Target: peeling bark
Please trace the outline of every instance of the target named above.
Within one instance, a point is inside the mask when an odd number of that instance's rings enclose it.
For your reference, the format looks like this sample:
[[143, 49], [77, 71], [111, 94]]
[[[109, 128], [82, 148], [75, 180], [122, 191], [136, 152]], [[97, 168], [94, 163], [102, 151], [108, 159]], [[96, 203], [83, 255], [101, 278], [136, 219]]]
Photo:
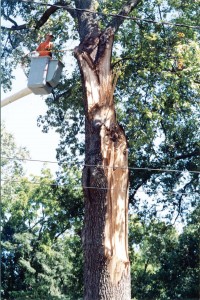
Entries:
[[113, 76], [110, 62], [114, 35], [112, 29], [109, 28], [101, 34], [87, 38], [75, 50], [75, 55], [79, 63], [85, 95], [84, 100], [86, 119], [85, 125], [86, 129], [86, 149], [85, 166], [83, 172], [83, 185], [85, 200], [85, 214], [84, 227], [82, 236], [85, 262], [84, 269], [85, 300], [111, 299], [116, 300], [120, 299], [125, 300], [130, 299], [130, 265], [128, 255], [128, 171], [128, 162], [127, 143], [123, 128], [117, 123], [116, 119], [113, 95], [114, 90], [113, 83]]

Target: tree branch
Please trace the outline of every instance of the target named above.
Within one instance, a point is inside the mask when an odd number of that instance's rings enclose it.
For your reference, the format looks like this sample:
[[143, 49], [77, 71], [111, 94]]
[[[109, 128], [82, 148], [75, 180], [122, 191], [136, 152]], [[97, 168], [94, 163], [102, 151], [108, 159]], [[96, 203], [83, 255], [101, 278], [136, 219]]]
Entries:
[[41, 27], [46, 23], [50, 16], [58, 10], [63, 7], [68, 11], [73, 18], [76, 18], [76, 13], [72, 7], [70, 5], [63, 1], [58, 1], [60, 2], [57, 2], [53, 5], [48, 5], [50, 6], [45, 12], [40, 19], [36, 24], [35, 29], [39, 29]]
[[5, 18], [9, 21], [15, 25], [13, 26], [17, 26], [17, 23], [12, 19], [8, 16], [5, 16]]
[[191, 184], [193, 180], [192, 180], [186, 184], [183, 188], [182, 194], [181, 195], [178, 200], [178, 205], [177, 203], [178, 209], [177, 216], [176, 216], [174, 221], [172, 225], [174, 226], [178, 218], [181, 214], [181, 207], [184, 194], [188, 186], [190, 186], [190, 184]]
[[[79, 0], [75, 0], [75, 4], [77, 9], [78, 9], [77, 15], [78, 19], [79, 30], [79, 34], [81, 42], [89, 35], [92, 36], [97, 36], [101, 33], [100, 32], [98, 24], [96, 17], [94, 6], [94, 1], [90, 0], [83, 0], [85, 1]], [[94, 10], [94, 14], [90, 13]]]
[[[141, 0], [129, 0], [122, 8], [118, 15], [124, 16], [128, 16], [130, 12], [134, 10], [139, 3], [143, 1]], [[124, 21], [124, 18], [121, 18], [118, 16], [115, 17], [114, 16], [111, 22], [108, 26], [109, 27], [111, 27], [115, 33], [119, 28], [120, 26]]]
[[120, 59], [114, 63], [112, 64], [112, 68], [113, 68], [122, 62], [128, 60], [133, 60], [133, 56], [131, 57], [124, 57]]
[[[68, 11], [73, 18], [76, 18], [76, 13], [73, 7], [71, 6], [67, 3], [61, 0], [62, 1], [56, 2], [57, 3], [51, 5], [49, 4], [44, 4], [50, 6], [44, 13], [41, 18], [37, 21], [36, 22], [35, 29], [39, 29], [40, 28], [47, 22], [51, 15], [55, 13], [55, 12], [63, 7], [64, 7], [64, 9]], [[7, 19], [15, 25], [11, 27], [10, 28], [2, 26], [1, 29], [11, 31], [16, 30], [29, 29], [29, 28], [28, 24], [25, 24], [19, 25], [14, 21], [6, 16]]]
[[4, 30], [11, 31], [15, 31], [19, 30], [28, 29], [28, 25], [27, 24], [24, 24], [20, 25], [16, 25], [9, 28], [10, 27], [7, 27], [1, 26], [1, 29]]
[[[145, 184], [149, 179], [153, 173], [154, 172], [149, 172], [148, 170], [148, 174], [147, 172], [144, 176], [144, 178], [142, 178], [140, 183], [138, 183], [136, 187], [135, 186], [134, 191], [132, 195], [131, 194], [131, 198], [135, 199], [134, 198], [139, 188]], [[130, 189], [131, 191], [131, 186]]]
[[188, 158], [195, 156], [199, 156], [200, 154], [200, 150], [198, 149], [194, 150], [193, 152], [186, 154], [179, 155], [175, 157], [176, 160]]

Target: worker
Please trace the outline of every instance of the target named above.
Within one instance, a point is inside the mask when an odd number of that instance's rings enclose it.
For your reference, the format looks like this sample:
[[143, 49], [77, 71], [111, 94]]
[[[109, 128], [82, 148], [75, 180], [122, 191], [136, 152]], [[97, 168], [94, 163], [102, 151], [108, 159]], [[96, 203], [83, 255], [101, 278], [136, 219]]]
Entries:
[[53, 43], [51, 42], [54, 37], [52, 34], [47, 34], [45, 38], [46, 38], [44, 42], [43, 42], [38, 46], [36, 50], [39, 54], [39, 56], [48, 56], [52, 57], [52, 53], [51, 51], [53, 47]]

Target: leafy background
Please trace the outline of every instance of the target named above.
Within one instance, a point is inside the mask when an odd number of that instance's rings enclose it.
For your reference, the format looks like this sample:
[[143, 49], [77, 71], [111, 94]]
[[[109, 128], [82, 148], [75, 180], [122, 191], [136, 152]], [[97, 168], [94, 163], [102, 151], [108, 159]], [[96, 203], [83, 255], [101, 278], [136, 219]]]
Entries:
[[[199, 30], [188, 27], [180, 27], [141, 21], [125, 20], [115, 38], [112, 60], [113, 72], [116, 77], [115, 101], [118, 120], [125, 130], [129, 145], [130, 187], [130, 224], [129, 235], [132, 281], [132, 299], [198, 299], [199, 204], [199, 101], [200, 63]], [[57, 159], [60, 166], [60, 170], [55, 181], [47, 168], [43, 170], [42, 174], [28, 179], [24, 176], [22, 162], [2, 159], [2, 177], [9, 180], [2, 183], [2, 299], [72, 299], [82, 299], [82, 265], [81, 232], [83, 213], [83, 198], [80, 186], [81, 180], [81, 171], [78, 164], [84, 161], [84, 116], [80, 76], [77, 65], [70, 71], [66, 70], [59, 85], [46, 100], [48, 107], [46, 115], [38, 117], [38, 124], [45, 133], [52, 127], [61, 136], [57, 151]], [[69, 42], [78, 43], [77, 25], [65, 10], [58, 9], [42, 27], [39, 21], [48, 7], [28, 2], [1, 0], [1, 11], [4, 22], [2, 26], [2, 86], [5, 91], [12, 88], [12, 71], [22, 61], [28, 73], [30, 58], [24, 58], [25, 51], [34, 50], [45, 34], [51, 30], [56, 36], [54, 56], [66, 61], [69, 52], [58, 52]], [[199, 26], [199, 1], [161, 1], [142, 1], [130, 16], [159, 22], [163, 19], [171, 22], [194, 26]], [[17, 147], [12, 136], [2, 127], [2, 156], [29, 158], [28, 150]], [[104, 14], [117, 13], [124, 1], [96, 1], [96, 9]], [[102, 30], [106, 27], [112, 17], [98, 16]], [[175, 172], [150, 170], [152, 169], [179, 170]], [[181, 232], [176, 230], [181, 227]]]

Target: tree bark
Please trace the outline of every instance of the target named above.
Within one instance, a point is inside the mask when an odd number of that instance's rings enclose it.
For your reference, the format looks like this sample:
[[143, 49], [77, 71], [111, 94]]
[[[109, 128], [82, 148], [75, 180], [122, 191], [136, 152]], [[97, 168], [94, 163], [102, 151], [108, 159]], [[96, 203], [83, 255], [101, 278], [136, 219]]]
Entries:
[[130, 287], [130, 266], [128, 254], [128, 163], [127, 142], [123, 128], [117, 123], [113, 98], [114, 86], [114, 78], [111, 68], [111, 57], [114, 34], [113, 29], [109, 28], [102, 33], [96, 33], [86, 38], [75, 50], [75, 55], [78, 61], [82, 76], [82, 80], [84, 91], [84, 103], [86, 119], [85, 124], [86, 137], [85, 140], [86, 147], [85, 160], [85, 166], [83, 172], [83, 186], [85, 201], [85, 216], [82, 237], [84, 253], [84, 300], [110, 299], [117, 300], [128, 300], [131, 298]]

